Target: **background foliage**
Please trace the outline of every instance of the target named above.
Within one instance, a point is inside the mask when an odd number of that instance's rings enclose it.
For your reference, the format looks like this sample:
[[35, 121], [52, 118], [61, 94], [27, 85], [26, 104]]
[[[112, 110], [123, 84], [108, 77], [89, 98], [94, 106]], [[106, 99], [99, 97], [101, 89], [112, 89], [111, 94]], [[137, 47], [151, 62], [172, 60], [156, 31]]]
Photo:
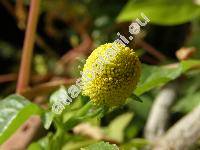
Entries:
[[[15, 132], [27, 120], [33, 115], [39, 115], [42, 121], [43, 133], [25, 147], [30, 150], [58, 149], [69, 150], [74, 150], [82, 148], [84, 150], [114, 150], [119, 148], [127, 150], [131, 149], [141, 149], [152, 143], [144, 138], [144, 128], [154, 101], [156, 97], [165, 86], [169, 83], [176, 83], [180, 84], [177, 98], [170, 111], [170, 118], [168, 128], [200, 104], [200, 81], [199, 77], [200, 73], [200, 19], [200, 1], [178, 0], [169, 1], [167, 0], [111, 0], [107, 1], [103, 0], [59, 0], [53, 1], [45, 0], [41, 0], [39, 19], [36, 35], [36, 39], [33, 57], [31, 65], [32, 67], [30, 78], [30, 87], [24, 90], [21, 95], [15, 94], [15, 90], [22, 52], [23, 43], [28, 11], [30, 6], [30, 1], [24, 0], [17, 14], [15, 8], [19, 2], [14, 0], [3, 1], [0, 4], [0, 17], [3, 21], [0, 26], [0, 92], [0, 145], [3, 145]], [[89, 98], [79, 95], [70, 105], [66, 106], [62, 114], [58, 116], [51, 111], [51, 106], [53, 102], [58, 100], [60, 96], [75, 79], [80, 76], [80, 72], [85, 60], [94, 48], [101, 44], [108, 42], [113, 42], [117, 37], [116, 33], [119, 32], [128, 38], [128, 27], [132, 21], [139, 17], [142, 11], [151, 20], [134, 39], [130, 42], [129, 47], [133, 48], [140, 57], [142, 64], [142, 71], [140, 81], [136, 89], [123, 106], [110, 109], [103, 107], [98, 107], [89, 102]], [[192, 47], [196, 50], [186, 58], [183, 59], [177, 56], [177, 51], [181, 51], [184, 46], [186, 51]], [[90, 124], [85, 128], [90, 130], [85, 134], [75, 132], [75, 128], [81, 124]], [[197, 142], [193, 149], [198, 149], [200, 144]], [[94, 132], [98, 134], [98, 138], [93, 137]], [[155, 51], [159, 53], [155, 55]]]

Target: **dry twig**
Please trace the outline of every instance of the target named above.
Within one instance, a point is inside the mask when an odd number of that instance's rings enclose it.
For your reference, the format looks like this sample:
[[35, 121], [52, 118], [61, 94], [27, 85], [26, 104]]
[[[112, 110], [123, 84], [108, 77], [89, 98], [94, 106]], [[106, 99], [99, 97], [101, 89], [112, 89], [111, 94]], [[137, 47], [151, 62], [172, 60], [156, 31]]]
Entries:
[[154, 150], [188, 150], [190, 146], [194, 144], [199, 140], [200, 136], [200, 105], [194, 109], [194, 110], [184, 117], [168, 130], [168, 131], [155, 145]]
[[163, 88], [157, 97], [153, 105], [149, 115], [145, 129], [145, 137], [148, 139], [153, 141], [161, 136], [165, 133], [166, 127], [170, 113], [170, 109], [172, 105], [175, 100], [177, 92], [177, 85], [174, 83], [170, 83], [172, 84], [169, 84]]

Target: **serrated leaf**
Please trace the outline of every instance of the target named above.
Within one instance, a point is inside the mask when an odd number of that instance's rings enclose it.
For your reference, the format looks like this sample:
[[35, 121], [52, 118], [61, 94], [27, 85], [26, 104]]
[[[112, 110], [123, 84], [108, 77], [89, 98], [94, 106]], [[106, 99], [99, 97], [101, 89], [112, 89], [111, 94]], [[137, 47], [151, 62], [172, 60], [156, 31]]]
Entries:
[[11, 136], [17, 129], [22, 124], [32, 115], [41, 114], [42, 110], [36, 105], [32, 103], [23, 97], [18, 95], [13, 94], [0, 101], [0, 144], [1, 144]]
[[85, 148], [81, 148], [81, 150], [119, 150], [119, 149], [116, 145], [112, 144], [107, 143], [109, 142], [105, 142], [101, 141], [103, 142], [99, 142], [91, 145]]
[[191, 21], [193, 19], [200, 16], [200, 5], [195, 4], [194, 1], [184, 0], [177, 0], [173, 1], [163, 0], [153, 0], [155, 1], [149, 0], [139, 0], [133, 1], [135, 0], [129, 0], [128, 2], [120, 13], [117, 19], [117, 21], [121, 22], [126, 21], [131, 21], [137, 18], [141, 18], [140, 13], [142, 12], [150, 19], [150, 23], [162, 25], [176, 25]]
[[107, 129], [106, 130], [108, 137], [116, 141], [121, 142], [123, 141], [124, 137], [124, 131], [127, 126], [130, 122], [133, 116], [133, 113], [127, 113], [123, 114], [114, 119], [109, 125]]

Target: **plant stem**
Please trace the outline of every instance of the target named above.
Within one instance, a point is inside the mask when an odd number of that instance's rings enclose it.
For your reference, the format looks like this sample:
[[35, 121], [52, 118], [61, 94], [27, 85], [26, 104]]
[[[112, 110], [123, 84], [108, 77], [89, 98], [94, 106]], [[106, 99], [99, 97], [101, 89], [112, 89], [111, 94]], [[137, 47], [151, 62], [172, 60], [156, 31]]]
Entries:
[[92, 109], [93, 105], [91, 101], [90, 101], [84, 105], [79, 111], [66, 122], [65, 123], [65, 131], [67, 131], [71, 129], [81, 122], [88, 117], [85, 118], [86, 115], [90, 109], [91, 107]]
[[26, 87], [27, 89], [28, 83], [29, 85], [30, 72], [32, 56], [35, 39], [35, 36], [36, 28], [38, 20], [39, 12], [40, 0], [31, 0], [30, 9], [29, 14], [27, 27], [25, 35], [25, 38], [23, 46], [22, 57], [20, 67], [18, 80], [16, 92], [20, 94]]
[[76, 115], [77, 117], [81, 117], [84, 116], [93, 105], [91, 101], [90, 101], [87, 103], [78, 111]]

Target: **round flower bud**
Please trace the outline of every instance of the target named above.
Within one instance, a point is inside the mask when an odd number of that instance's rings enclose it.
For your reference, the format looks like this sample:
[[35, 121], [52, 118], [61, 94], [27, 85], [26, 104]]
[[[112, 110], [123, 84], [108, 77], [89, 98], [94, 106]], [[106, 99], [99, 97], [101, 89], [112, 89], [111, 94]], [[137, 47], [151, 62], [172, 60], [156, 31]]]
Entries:
[[139, 59], [133, 50], [121, 44], [114, 42], [115, 43], [110, 43], [102, 45], [95, 49], [87, 59], [83, 69], [82, 76], [81, 80], [82, 80], [82, 90], [83, 95], [89, 96], [91, 100], [94, 104], [99, 105], [105, 105], [111, 107], [120, 105], [124, 103], [127, 98], [131, 95], [136, 86], [140, 76], [140, 63]]

